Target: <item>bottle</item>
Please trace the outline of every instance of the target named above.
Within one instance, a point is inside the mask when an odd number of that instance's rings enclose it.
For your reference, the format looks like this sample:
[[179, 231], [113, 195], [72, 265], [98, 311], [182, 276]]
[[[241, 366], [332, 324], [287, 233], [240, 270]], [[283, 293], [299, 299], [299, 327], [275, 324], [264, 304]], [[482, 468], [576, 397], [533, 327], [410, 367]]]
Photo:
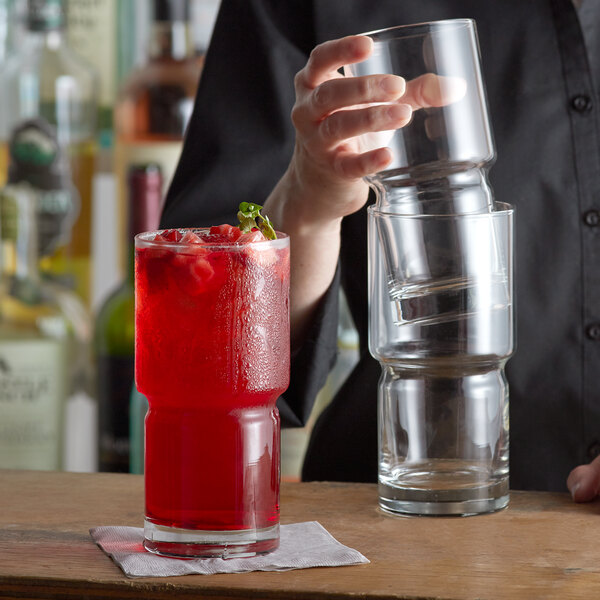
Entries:
[[[147, 0], [135, 1], [117, 1], [116, 29], [117, 43], [116, 83], [115, 96], [117, 96], [120, 89], [135, 67], [145, 61], [146, 53], [146, 41], [148, 37], [148, 28], [150, 20], [146, 14], [149, 8]], [[113, 127], [114, 125], [114, 111], [113, 113]]]
[[163, 176], [163, 193], [167, 189], [179, 159], [183, 138], [191, 113], [201, 70], [200, 60], [195, 56], [190, 24], [190, 9], [188, 0], [153, 0], [153, 20], [149, 36], [148, 55], [145, 64], [133, 71], [122, 86], [115, 108], [115, 170], [119, 208], [120, 228], [124, 232], [126, 219], [126, 168], [132, 163], [155, 162], [160, 165]]
[[[14, 133], [9, 145], [9, 173], [7, 185], [0, 191], [0, 250], [1, 254], [0, 293], [0, 468], [56, 470], [62, 467], [65, 410], [71, 398], [88, 397], [90, 376], [89, 347], [91, 326], [85, 308], [73, 292], [41, 277], [39, 266], [40, 249], [53, 247], [52, 235], [60, 237], [62, 228], [50, 226], [65, 223], [42, 218], [51, 214], [46, 208], [66, 204], [74, 189], [68, 177], [68, 162], [55, 138], [55, 132], [42, 120], [25, 121]], [[46, 227], [41, 231], [38, 225], [46, 223]]]
[[145, 433], [144, 429], [145, 419], [149, 406], [147, 398], [141, 392], [140, 393], [134, 383], [131, 390], [130, 403], [130, 473], [135, 474], [144, 474], [144, 463]]
[[0, 0], [0, 64], [5, 60], [10, 48], [10, 30], [9, 26], [10, 20], [10, 8], [8, 0]]
[[70, 160], [71, 175], [80, 196], [79, 212], [69, 237], [50, 255], [44, 255], [41, 268], [49, 275], [73, 285], [85, 302], [89, 302], [90, 294], [91, 215], [92, 179], [94, 171], [97, 78], [94, 69], [73, 53], [67, 43], [64, 31], [65, 20], [64, 0], [28, 0], [24, 35], [16, 52], [9, 57], [0, 70], [0, 173], [0, 181], [6, 178], [7, 143], [13, 130], [23, 121], [34, 117], [43, 119], [55, 128], [57, 140]]
[[215, 21], [220, 5], [220, 0], [191, 0], [191, 11], [193, 27], [193, 42], [196, 54], [202, 61], [207, 51], [211, 39]]
[[[69, 0], [68, 4], [66, 33], [69, 46], [95, 68], [99, 78], [99, 98], [97, 131], [98, 135], [98, 157], [103, 171], [111, 170], [110, 157], [113, 144], [113, 109], [117, 93], [117, 67], [119, 48], [118, 27], [118, 11], [117, 0]], [[130, 1], [121, 4], [131, 5]]]
[[159, 223], [162, 195], [162, 176], [160, 168], [156, 163], [133, 165], [129, 171], [129, 266], [125, 280], [105, 301], [97, 316], [94, 340], [97, 369], [97, 394], [99, 413], [99, 471], [129, 472], [130, 424], [129, 406], [134, 377], [134, 263], [133, 238], [137, 233], [155, 229]]

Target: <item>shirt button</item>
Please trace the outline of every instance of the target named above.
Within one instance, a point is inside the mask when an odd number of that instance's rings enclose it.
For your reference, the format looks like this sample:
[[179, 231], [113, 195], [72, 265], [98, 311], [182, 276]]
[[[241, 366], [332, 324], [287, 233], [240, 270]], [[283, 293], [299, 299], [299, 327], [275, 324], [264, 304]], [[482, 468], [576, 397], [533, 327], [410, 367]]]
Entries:
[[588, 338], [595, 341], [600, 340], [600, 323], [595, 323], [588, 325], [586, 329], [586, 334]]
[[588, 211], [584, 215], [584, 220], [585, 224], [591, 227], [595, 227], [600, 225], [600, 212], [593, 209]]
[[600, 442], [596, 441], [594, 441], [589, 445], [587, 450], [587, 454], [590, 460], [592, 460], [598, 456], [600, 455]]
[[591, 110], [592, 106], [592, 101], [590, 97], [583, 94], [574, 96], [571, 100], [571, 105], [574, 110], [578, 112], [583, 113]]

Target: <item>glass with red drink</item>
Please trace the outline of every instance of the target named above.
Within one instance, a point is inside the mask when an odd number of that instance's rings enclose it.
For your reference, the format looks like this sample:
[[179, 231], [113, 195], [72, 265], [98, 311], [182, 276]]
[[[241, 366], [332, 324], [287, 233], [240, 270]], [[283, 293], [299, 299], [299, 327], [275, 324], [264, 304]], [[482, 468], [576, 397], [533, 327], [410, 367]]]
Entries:
[[276, 400], [289, 384], [289, 239], [283, 234], [269, 241], [256, 229], [245, 233], [228, 225], [208, 229], [185, 229], [143, 233], [136, 237], [136, 386], [150, 401], [145, 423], [145, 548], [151, 552], [174, 556], [248, 556], [269, 552], [279, 545], [280, 428]]

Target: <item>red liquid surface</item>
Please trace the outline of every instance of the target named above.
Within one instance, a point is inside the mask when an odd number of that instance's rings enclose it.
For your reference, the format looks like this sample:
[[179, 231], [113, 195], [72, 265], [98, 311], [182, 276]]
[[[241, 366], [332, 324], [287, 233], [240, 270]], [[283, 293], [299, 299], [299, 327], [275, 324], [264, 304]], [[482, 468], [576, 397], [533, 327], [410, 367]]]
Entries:
[[271, 527], [279, 522], [279, 480], [280, 476], [279, 415], [274, 402], [289, 384], [289, 248], [276, 249], [264, 242], [212, 250], [210, 246], [182, 247], [155, 245], [136, 248], [136, 385], [148, 398], [150, 407], [146, 420], [145, 478], [146, 494], [146, 517], [156, 524], [180, 528], [206, 530], [233, 530]]

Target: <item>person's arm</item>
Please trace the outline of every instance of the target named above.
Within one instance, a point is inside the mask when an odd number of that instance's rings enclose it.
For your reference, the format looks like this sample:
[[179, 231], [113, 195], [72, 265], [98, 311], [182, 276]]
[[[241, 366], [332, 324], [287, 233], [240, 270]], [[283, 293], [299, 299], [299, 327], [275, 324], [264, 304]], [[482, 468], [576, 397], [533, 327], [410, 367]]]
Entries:
[[291, 236], [291, 316], [292, 346], [296, 347], [301, 343], [318, 305], [333, 279], [339, 255], [341, 223], [343, 217], [360, 209], [367, 202], [368, 188], [362, 177], [383, 168], [392, 160], [388, 148], [380, 148], [364, 153], [359, 152], [355, 136], [370, 131], [378, 131], [403, 127], [411, 118], [411, 108], [405, 104], [367, 105], [397, 100], [405, 91], [404, 79], [391, 75], [376, 75], [359, 78], [345, 78], [337, 70], [344, 65], [364, 60], [371, 52], [372, 40], [362, 36], [352, 36], [320, 44], [313, 50], [306, 65], [295, 77], [296, 101], [291, 115], [296, 131], [295, 149], [289, 167], [270, 195], [265, 205], [265, 211], [276, 225]]
[[[161, 222], [161, 227], [203, 226], [235, 221], [239, 202], [263, 203], [288, 167], [293, 153], [296, 133], [289, 115], [295, 102], [294, 75], [303, 68], [315, 43], [310, 11], [305, 0], [222, 0], [179, 164], [168, 194]], [[294, 348], [289, 390], [277, 401], [283, 426], [301, 426], [307, 423], [317, 393], [324, 383], [337, 352], [337, 277], [320, 301], [304, 343]], [[275, 227], [285, 231], [285, 225], [275, 221]]]
[[360, 133], [393, 129], [407, 124], [413, 108], [438, 104], [444, 92], [435, 77], [424, 76], [406, 85], [403, 78], [388, 74], [346, 79], [337, 70], [345, 64], [362, 60], [371, 52], [372, 40], [363, 36], [352, 36], [317, 45], [306, 62], [308, 39], [297, 37], [310, 27], [300, 7], [291, 19], [292, 4], [273, 2], [269, 10], [265, 10], [265, 0], [223, 0], [207, 59], [178, 169], [170, 188], [162, 218], [162, 226], [207, 225], [234, 219], [239, 201], [259, 203], [268, 195], [265, 211], [277, 228], [291, 235], [292, 270], [290, 307], [293, 351], [292, 385], [280, 404], [287, 423], [301, 426], [309, 415], [315, 393], [327, 377], [327, 369], [335, 355], [336, 286], [332, 284], [339, 256], [341, 220], [365, 205], [369, 193], [363, 176], [383, 169], [391, 160], [390, 150], [382, 147], [360, 154], [356, 138]]
[[383, 147], [360, 152], [357, 137], [366, 133], [397, 129], [409, 124], [413, 110], [446, 104], [461, 98], [465, 91], [465, 82], [456, 78], [447, 78], [427, 73], [408, 82], [395, 75], [384, 74], [345, 78], [339, 71], [342, 66], [363, 61], [372, 53], [373, 41], [367, 36], [349, 36], [320, 44], [312, 52], [306, 66], [295, 76], [296, 99], [291, 116], [296, 132], [294, 152], [289, 167], [267, 200], [265, 209], [275, 223], [291, 236], [291, 325], [293, 347], [301, 343], [318, 303], [333, 279], [339, 254], [341, 223], [343, 218], [361, 209], [367, 201], [368, 191], [364, 177], [384, 169], [392, 160], [391, 150]]

